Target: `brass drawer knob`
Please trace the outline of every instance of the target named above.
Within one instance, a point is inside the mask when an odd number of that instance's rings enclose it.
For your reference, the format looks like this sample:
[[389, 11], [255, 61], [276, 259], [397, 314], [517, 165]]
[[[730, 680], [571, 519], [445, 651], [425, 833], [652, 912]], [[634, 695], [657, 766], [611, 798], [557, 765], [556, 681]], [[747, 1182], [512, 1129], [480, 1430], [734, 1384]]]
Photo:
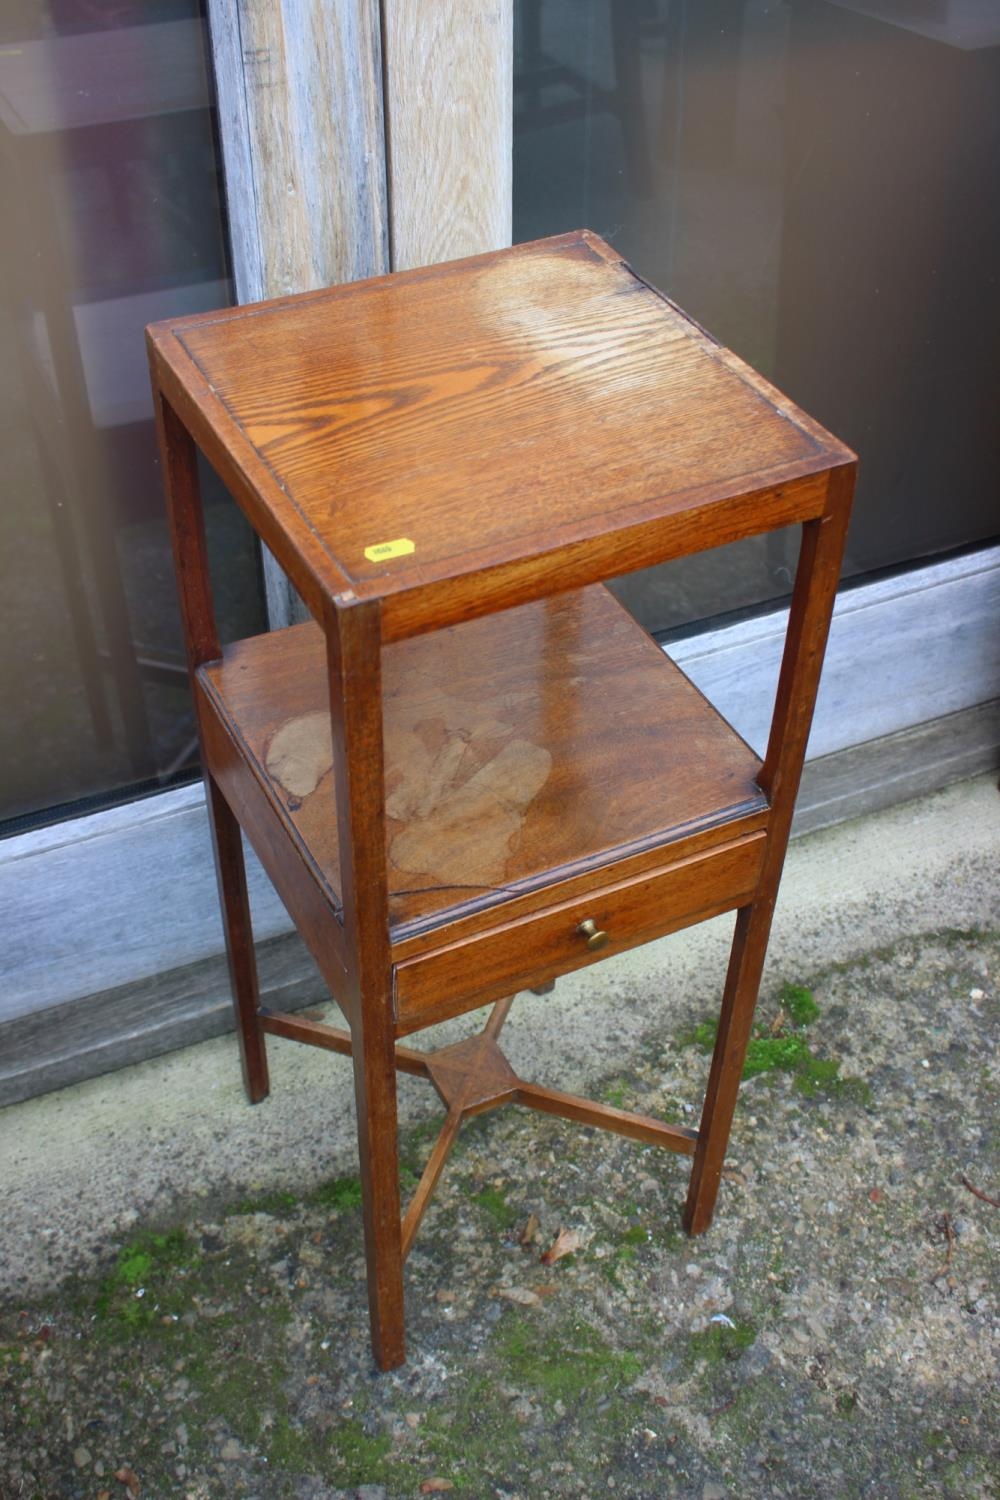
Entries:
[[585, 938], [588, 949], [592, 951], [596, 951], [608, 943], [608, 932], [598, 929], [593, 919], [585, 919], [579, 925], [577, 929], [578, 934]]

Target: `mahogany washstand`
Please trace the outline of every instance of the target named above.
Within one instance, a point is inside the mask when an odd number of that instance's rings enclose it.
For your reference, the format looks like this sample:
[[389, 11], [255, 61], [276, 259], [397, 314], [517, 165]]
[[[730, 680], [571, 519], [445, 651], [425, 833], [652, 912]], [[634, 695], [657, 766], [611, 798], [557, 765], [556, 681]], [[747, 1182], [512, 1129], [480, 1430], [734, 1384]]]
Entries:
[[[598, 1126], [693, 1157], [684, 1224], [694, 1234], [709, 1226], [719, 1185], [837, 584], [854, 476], [854, 455], [633, 272], [605, 242], [585, 231], [449, 264], [152, 326], [147, 337], [247, 1091], [254, 1102], [268, 1094], [265, 1036], [282, 1036], [353, 1056], [373, 1350], [383, 1369], [404, 1361], [403, 1262], [463, 1118], [509, 1101]], [[514, 991], [545, 989], [556, 976], [730, 909], [738, 915], [700, 1127], [685, 1129], [538, 1086], [515, 1075], [496, 1042]], [[604, 579], [797, 523], [803, 533], [770, 739], [762, 762], [603, 586]], [[300, 593], [312, 621], [221, 648], [216, 630], [195, 467], [200, 447]], [[278, 891], [349, 1024], [345, 1030], [260, 1007], [241, 845], [242, 828]], [[443, 1130], [405, 1215], [400, 1215], [395, 1070], [429, 1077], [448, 1110]], [[434, 1054], [399, 1044], [411, 1031], [491, 1002], [496, 1004], [482, 1034]]]

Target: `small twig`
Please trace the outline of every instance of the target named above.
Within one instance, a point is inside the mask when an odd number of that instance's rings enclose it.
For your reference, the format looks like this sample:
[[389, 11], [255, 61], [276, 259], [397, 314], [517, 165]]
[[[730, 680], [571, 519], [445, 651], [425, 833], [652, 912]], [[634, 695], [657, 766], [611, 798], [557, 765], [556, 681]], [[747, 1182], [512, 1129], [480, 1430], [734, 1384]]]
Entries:
[[953, 1225], [950, 1213], [946, 1211], [941, 1214], [938, 1226], [946, 1238], [947, 1247], [945, 1263], [934, 1274], [934, 1279], [946, 1274], [949, 1270], [952, 1262], [953, 1246], [958, 1237]]
[[945, 1212], [942, 1217], [942, 1226], [946, 1237], [947, 1245], [945, 1267], [950, 1266], [953, 1252], [953, 1247], [957, 1239], [957, 1235], [949, 1212]]
[[1000, 1200], [992, 1197], [974, 1185], [963, 1174], [960, 1179], [963, 1186], [977, 1198], [994, 1207], [1000, 1208]]

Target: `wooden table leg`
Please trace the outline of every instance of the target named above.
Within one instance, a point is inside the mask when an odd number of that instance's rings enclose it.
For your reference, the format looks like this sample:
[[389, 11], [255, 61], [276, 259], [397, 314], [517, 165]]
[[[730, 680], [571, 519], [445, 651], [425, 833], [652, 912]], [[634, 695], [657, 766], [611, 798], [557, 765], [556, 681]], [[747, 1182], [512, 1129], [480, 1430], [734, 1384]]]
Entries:
[[348, 973], [341, 1003], [350, 1021], [355, 1088], [372, 1347], [376, 1363], [385, 1371], [402, 1364], [405, 1358], [402, 1243], [398, 1162], [395, 1038], [384, 831], [385, 782], [381, 682], [381, 620], [378, 603], [339, 610], [329, 603], [325, 612], [334, 784]]
[[847, 465], [831, 474], [827, 515], [803, 525], [801, 547], [768, 747], [759, 780], [772, 805], [766, 853], [755, 900], [738, 912], [722, 1007], [684, 1216], [685, 1227], [691, 1235], [705, 1231], [711, 1222], [747, 1047], [808, 736], [841, 561], [853, 485], [853, 470]]
[[693, 1235], [707, 1230], [712, 1219], [751, 1030], [771, 920], [772, 902], [761, 901], [738, 912], [724, 995], [683, 1218], [686, 1230]]
[[401, 1232], [394, 1043], [388, 1023], [378, 1028], [379, 1034], [366, 1034], [360, 1022], [353, 1031], [353, 1058], [372, 1347], [376, 1362], [383, 1371], [395, 1368], [405, 1361], [402, 1236]]
[[251, 1103], [261, 1102], [270, 1093], [265, 1038], [258, 1013], [259, 991], [241, 835], [239, 825], [214, 779], [206, 772], [204, 777], [209, 811], [220, 900], [245, 1090]]

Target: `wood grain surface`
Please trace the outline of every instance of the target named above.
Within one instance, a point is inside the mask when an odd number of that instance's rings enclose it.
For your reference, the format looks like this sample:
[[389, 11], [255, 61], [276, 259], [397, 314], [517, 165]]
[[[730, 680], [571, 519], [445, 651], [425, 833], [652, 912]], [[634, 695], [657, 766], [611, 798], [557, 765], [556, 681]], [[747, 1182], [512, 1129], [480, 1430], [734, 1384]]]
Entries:
[[[339, 0], [335, 6], [315, 0], [208, 0], [228, 227], [237, 302], [244, 303], [376, 275], [389, 270], [387, 193], [383, 121], [378, 0]], [[263, 562], [269, 617], [273, 627], [304, 618], [301, 604], [275, 557], [265, 548]]]
[[495, 249], [510, 244], [512, 200], [513, 0], [490, 0], [487, 4], [470, 5], [464, 0], [382, 0], [392, 264], [395, 271]]
[[[383, 651], [386, 842], [391, 920], [397, 931], [452, 920], [462, 911], [494, 906], [532, 887], [712, 828], [722, 829], [767, 807], [754, 779], [761, 763], [602, 586], [391, 645]], [[201, 678], [279, 808], [282, 821], [309, 854], [333, 892], [340, 887], [322, 634], [309, 624], [236, 644]]]
[[335, 6], [316, 0], [208, 0], [237, 294], [243, 303], [371, 276], [388, 269], [387, 215], [382, 114], [378, 0], [339, 0]]
[[[400, 1035], [418, 1029], [497, 998], [591, 964], [691, 924], [739, 907], [753, 897], [765, 850], [766, 835], [758, 832], [680, 860], [663, 870], [648, 870], [628, 881], [593, 889], [569, 901], [421, 957], [398, 965], [395, 971], [395, 1006]], [[607, 932], [607, 946], [589, 951], [579, 927], [588, 917]]]
[[584, 233], [307, 297], [177, 323], [152, 329], [154, 351], [206, 415], [226, 452], [245, 455], [241, 466], [277, 532], [329, 570], [331, 591], [384, 599], [383, 635], [392, 638], [822, 513], [829, 466], [850, 461], [850, 454], [625, 267], [604, 243]]

